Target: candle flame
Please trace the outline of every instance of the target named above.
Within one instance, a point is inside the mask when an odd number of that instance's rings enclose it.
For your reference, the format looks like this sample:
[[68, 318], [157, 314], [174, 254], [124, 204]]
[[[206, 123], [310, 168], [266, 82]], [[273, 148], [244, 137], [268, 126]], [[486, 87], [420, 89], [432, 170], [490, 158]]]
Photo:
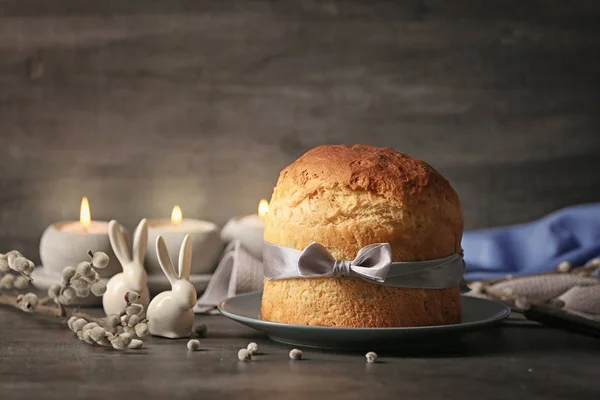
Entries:
[[91, 219], [90, 208], [88, 198], [84, 196], [81, 201], [80, 214], [80, 221], [81, 225], [87, 227], [90, 225]]
[[182, 219], [182, 211], [180, 207], [181, 206], [175, 205], [172, 211], [171, 217], [171, 221], [173, 224], [177, 224], [181, 223]]
[[268, 212], [269, 210], [269, 202], [265, 199], [261, 199], [263, 200], [260, 200], [258, 208], [258, 214], [260, 218], [264, 218]]

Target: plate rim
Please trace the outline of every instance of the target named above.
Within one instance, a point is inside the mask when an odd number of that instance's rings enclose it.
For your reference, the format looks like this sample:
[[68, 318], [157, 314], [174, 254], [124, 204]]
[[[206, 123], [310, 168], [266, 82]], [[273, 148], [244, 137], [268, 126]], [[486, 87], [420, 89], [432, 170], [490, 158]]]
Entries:
[[307, 325], [289, 324], [262, 320], [258, 318], [254, 318], [238, 315], [225, 310], [226, 303], [234, 299], [262, 296], [262, 291], [254, 291], [233, 296], [221, 301], [217, 307], [218, 311], [224, 316], [237, 322], [254, 325], [259, 324], [271, 328], [313, 330], [335, 332], [410, 332], [423, 331], [427, 332], [441, 330], [467, 330], [484, 326], [499, 322], [504, 319], [510, 316], [511, 312], [509, 307], [497, 301], [468, 296], [461, 294], [461, 300], [467, 298], [471, 301], [485, 303], [493, 303], [502, 308], [491, 318], [468, 322], [463, 322], [456, 324], [426, 326], [404, 327], [335, 327], [312, 325]]

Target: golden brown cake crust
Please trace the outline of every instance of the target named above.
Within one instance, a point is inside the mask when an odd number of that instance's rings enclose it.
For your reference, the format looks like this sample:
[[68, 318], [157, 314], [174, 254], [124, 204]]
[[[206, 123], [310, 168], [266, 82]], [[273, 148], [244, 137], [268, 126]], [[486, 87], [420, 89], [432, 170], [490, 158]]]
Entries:
[[[393, 261], [414, 261], [441, 258], [459, 252], [463, 229], [463, 218], [458, 197], [446, 179], [426, 163], [390, 149], [359, 145], [327, 145], [312, 149], [282, 171], [272, 197], [266, 220], [265, 241], [301, 250], [314, 241], [321, 243], [338, 259], [352, 260], [360, 248], [373, 243], [390, 243]], [[333, 279], [301, 279], [265, 281], [262, 310], [262, 317], [268, 320], [288, 323], [339, 326], [416, 326], [455, 323], [460, 320], [460, 301], [458, 288], [438, 290], [408, 289], [375, 285], [359, 279], [342, 277]]]

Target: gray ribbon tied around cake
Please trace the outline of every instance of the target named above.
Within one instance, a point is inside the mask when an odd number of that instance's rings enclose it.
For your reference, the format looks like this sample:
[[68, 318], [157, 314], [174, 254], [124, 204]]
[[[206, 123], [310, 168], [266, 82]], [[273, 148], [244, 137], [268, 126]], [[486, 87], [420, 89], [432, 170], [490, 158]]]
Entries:
[[325, 247], [318, 243], [312, 243], [302, 251], [265, 242], [263, 250], [264, 276], [268, 280], [335, 277], [344, 276], [357, 277], [376, 284], [398, 287], [436, 289], [440, 289], [458, 286], [464, 273], [464, 263], [462, 254], [456, 254], [440, 259], [412, 262], [392, 262], [391, 249], [389, 244], [385, 243], [372, 244], [360, 249], [355, 259], [351, 261], [341, 260], [336, 260]]

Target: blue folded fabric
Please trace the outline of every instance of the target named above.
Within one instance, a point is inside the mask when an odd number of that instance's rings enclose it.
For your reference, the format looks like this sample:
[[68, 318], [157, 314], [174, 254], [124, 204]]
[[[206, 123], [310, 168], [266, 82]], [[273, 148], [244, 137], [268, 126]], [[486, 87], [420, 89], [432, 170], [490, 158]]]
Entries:
[[600, 255], [600, 202], [562, 209], [533, 222], [519, 225], [465, 232], [462, 243], [466, 265], [465, 281], [501, 278], [509, 274], [514, 276], [529, 275], [554, 270], [561, 261], [569, 261], [575, 266], [583, 265], [591, 259]]

